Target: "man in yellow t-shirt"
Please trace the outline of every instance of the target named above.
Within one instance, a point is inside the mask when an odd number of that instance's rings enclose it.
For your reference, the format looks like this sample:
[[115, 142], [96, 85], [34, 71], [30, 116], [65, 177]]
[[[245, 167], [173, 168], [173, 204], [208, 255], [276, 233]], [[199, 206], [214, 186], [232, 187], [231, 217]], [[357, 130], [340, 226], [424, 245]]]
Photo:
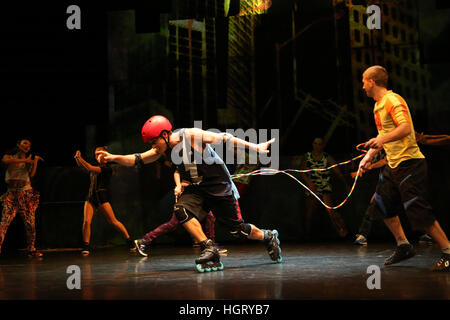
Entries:
[[382, 217], [397, 241], [397, 247], [393, 255], [385, 261], [386, 266], [410, 258], [415, 255], [414, 249], [407, 239], [402, 228], [398, 214], [404, 210], [414, 230], [424, 229], [440, 246], [442, 253], [441, 259], [429, 269], [433, 271], [450, 271], [450, 244], [448, 238], [433, 214], [431, 206], [425, 198], [427, 182], [427, 166], [425, 158], [417, 145], [413, 123], [407, 103], [401, 96], [387, 89], [388, 75], [386, 69], [380, 66], [372, 66], [363, 73], [363, 88], [368, 96], [376, 101], [374, 111], [375, 122], [378, 130], [378, 136], [369, 140], [364, 145], [370, 149], [359, 165], [363, 172], [369, 169], [372, 158], [383, 148], [386, 153], [387, 164], [380, 175], [374, 198], [376, 204], [373, 210], [373, 215]]

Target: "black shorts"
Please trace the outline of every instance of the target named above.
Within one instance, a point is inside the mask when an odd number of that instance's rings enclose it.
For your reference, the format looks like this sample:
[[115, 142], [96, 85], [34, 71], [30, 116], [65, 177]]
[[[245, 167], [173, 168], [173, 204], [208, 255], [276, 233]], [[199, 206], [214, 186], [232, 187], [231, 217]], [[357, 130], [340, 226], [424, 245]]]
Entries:
[[238, 215], [236, 203], [234, 196], [212, 196], [207, 194], [195, 186], [189, 186], [184, 191], [174, 206], [181, 206], [195, 216], [200, 221], [202, 221], [207, 212], [211, 211], [219, 222], [230, 228], [234, 228], [245, 222], [243, 220], [238, 218]]
[[94, 191], [92, 195], [87, 197], [86, 201], [90, 202], [93, 206], [98, 207], [98, 206], [107, 202], [110, 202], [109, 198], [109, 194], [107, 190], [105, 189], [99, 189], [95, 191]]
[[394, 217], [403, 212], [405, 212], [410, 222], [411, 226], [414, 230], [420, 230], [434, 223], [435, 217], [432, 211], [432, 207], [426, 199], [427, 195], [427, 165], [425, 159], [412, 159], [401, 162], [397, 168], [390, 168], [387, 164], [381, 172], [374, 197], [374, 205], [370, 205], [370, 215], [372, 219]]

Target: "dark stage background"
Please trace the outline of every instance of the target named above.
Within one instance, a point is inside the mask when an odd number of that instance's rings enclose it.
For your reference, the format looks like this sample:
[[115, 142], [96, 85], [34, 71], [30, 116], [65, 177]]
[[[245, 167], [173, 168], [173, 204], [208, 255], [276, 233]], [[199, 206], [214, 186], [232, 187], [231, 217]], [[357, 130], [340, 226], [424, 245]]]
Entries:
[[[178, 127], [191, 127], [194, 120], [203, 120], [203, 128], [280, 129], [281, 168], [298, 168], [298, 156], [310, 150], [313, 137], [322, 136], [328, 141], [327, 150], [338, 161], [345, 161], [356, 155], [355, 146], [376, 134], [371, 114], [373, 101], [361, 96], [361, 70], [372, 64], [384, 64], [392, 74], [392, 89], [404, 95], [410, 106], [417, 131], [432, 134], [450, 134], [449, 92], [450, 86], [450, 9], [446, 1], [356, 1], [349, 7], [338, 1], [253, 1], [254, 6], [267, 4], [266, 10], [248, 6], [249, 1], [231, 1], [225, 17], [223, 1], [112, 1], [101, 5], [86, 1], [65, 1], [2, 5], [0, 22], [1, 124], [1, 152], [5, 152], [23, 137], [32, 141], [32, 153], [43, 157], [32, 185], [41, 193], [41, 204], [36, 214], [37, 248], [57, 248], [80, 247], [83, 204], [89, 185], [88, 174], [76, 167], [73, 157], [77, 149], [92, 163], [94, 146], [109, 145], [111, 152], [123, 154], [145, 151], [148, 147], [141, 142], [140, 131], [142, 125], [152, 114], [165, 114]], [[127, 228], [132, 237], [137, 238], [170, 218], [173, 201], [172, 169], [159, 162], [140, 169], [115, 167], [112, 183], [112, 205], [118, 218]], [[245, 220], [264, 228], [278, 228], [284, 241], [303, 241], [304, 195], [303, 188], [284, 175], [254, 178], [240, 204]], [[450, 233], [450, 205], [446, 197], [450, 193], [449, 147], [420, 147], [428, 159], [431, 202], [444, 229]], [[352, 233], [356, 233], [377, 181], [377, 173], [373, 172], [361, 179], [351, 199], [340, 210]], [[124, 244], [120, 236], [98, 213], [92, 224], [92, 245]], [[382, 29], [371, 31], [355, 25], [365, 19], [363, 9], [374, 2], [382, 8]], [[323, 209], [314, 218], [315, 241], [338, 240]], [[23, 223], [16, 218], [8, 232], [3, 251], [25, 247]], [[66, 8], [74, 3], [81, 8], [81, 30], [68, 30]], [[190, 243], [189, 235], [180, 227], [176, 232], [157, 239], [155, 243]], [[393, 240], [382, 222], [375, 224], [371, 238], [375, 240]], [[333, 197], [337, 204], [347, 196], [340, 181], [335, 179]], [[217, 230], [218, 242], [231, 240], [219, 224]], [[341, 168], [349, 182], [352, 166]], [[410, 236], [415, 237], [405, 220], [405, 226]], [[356, 30], [360, 30], [362, 39], [359, 45]], [[391, 34], [398, 27], [398, 39]], [[1, 193], [7, 189], [2, 180]]]

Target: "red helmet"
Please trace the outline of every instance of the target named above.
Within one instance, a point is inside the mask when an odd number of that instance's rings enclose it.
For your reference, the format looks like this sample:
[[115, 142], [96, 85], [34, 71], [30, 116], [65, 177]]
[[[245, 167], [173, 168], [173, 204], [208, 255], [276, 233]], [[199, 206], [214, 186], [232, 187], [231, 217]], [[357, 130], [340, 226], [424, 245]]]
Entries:
[[171, 131], [172, 129], [172, 125], [168, 119], [163, 116], [159, 115], [155, 115], [157, 116], [153, 116], [146, 121], [142, 128], [141, 134], [144, 142], [148, 142], [153, 139], [159, 136], [164, 131]]

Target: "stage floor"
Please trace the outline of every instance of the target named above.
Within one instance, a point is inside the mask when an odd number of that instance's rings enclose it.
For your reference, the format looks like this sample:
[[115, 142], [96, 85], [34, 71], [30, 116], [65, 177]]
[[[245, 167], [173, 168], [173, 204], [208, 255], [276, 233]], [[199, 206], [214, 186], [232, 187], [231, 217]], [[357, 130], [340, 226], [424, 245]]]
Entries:
[[[229, 254], [221, 258], [226, 269], [217, 272], [199, 273], [195, 270], [194, 260], [199, 254], [199, 249], [185, 246], [153, 246], [147, 258], [128, 252], [125, 246], [98, 250], [85, 257], [76, 251], [44, 251], [45, 255], [41, 260], [27, 258], [20, 254], [0, 255], [0, 299], [19, 299], [110, 300], [147, 299], [170, 300], [215, 300], [220, 299], [247, 300], [348, 299], [450, 299], [450, 273], [432, 273], [426, 269], [439, 259], [440, 251], [437, 247], [415, 244], [417, 255], [409, 260], [390, 266], [384, 266], [383, 261], [394, 251], [393, 243], [376, 243], [362, 248], [349, 243], [282, 244], [283, 263], [278, 264], [271, 261], [263, 245], [258, 243], [233, 244], [226, 244]], [[80, 267], [80, 289], [68, 289], [67, 281], [74, 274], [66, 272], [71, 264]], [[368, 266], [380, 267], [380, 289], [368, 290], [367, 281], [373, 274], [368, 272]]]

